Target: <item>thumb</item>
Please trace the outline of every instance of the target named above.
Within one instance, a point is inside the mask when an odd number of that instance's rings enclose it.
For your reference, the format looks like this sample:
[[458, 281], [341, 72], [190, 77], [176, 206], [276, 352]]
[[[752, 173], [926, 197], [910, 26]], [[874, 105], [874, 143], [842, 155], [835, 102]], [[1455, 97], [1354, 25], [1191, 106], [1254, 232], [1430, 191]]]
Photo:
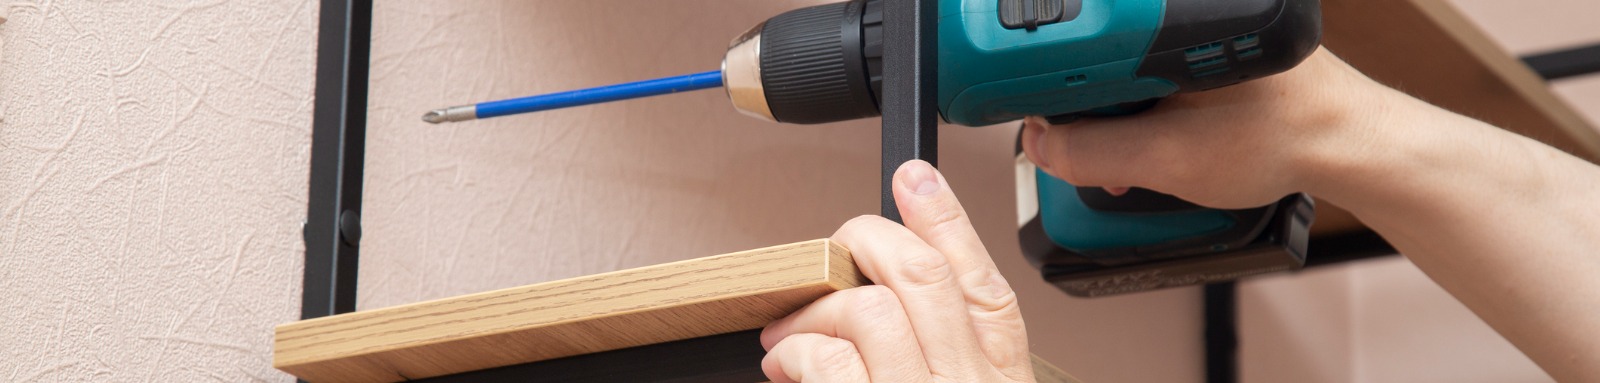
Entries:
[[1051, 126], [1043, 118], [1030, 117], [1024, 121], [1023, 148], [1029, 160], [1046, 173], [1078, 186], [1099, 186], [1117, 190], [1128, 187], [1152, 187], [1153, 173], [1169, 171], [1177, 162], [1166, 159], [1171, 154], [1160, 149], [1165, 146], [1160, 129], [1142, 129], [1125, 124], [1129, 119], [1106, 119], [1084, 120], [1068, 125]]
[[942, 175], [928, 163], [920, 160], [914, 160], [903, 163], [894, 175], [895, 183], [893, 194], [905, 226], [936, 249], [963, 260], [970, 259], [989, 261], [988, 256], [966, 212]]
[[974, 332], [989, 363], [1005, 375], [1019, 381], [1031, 381], [1031, 364], [1026, 331], [1014, 291], [1000, 273], [979, 237], [968, 215], [943, 176], [928, 163], [914, 159], [901, 165], [894, 177], [893, 193], [906, 228], [946, 257], [951, 271], [962, 291]]

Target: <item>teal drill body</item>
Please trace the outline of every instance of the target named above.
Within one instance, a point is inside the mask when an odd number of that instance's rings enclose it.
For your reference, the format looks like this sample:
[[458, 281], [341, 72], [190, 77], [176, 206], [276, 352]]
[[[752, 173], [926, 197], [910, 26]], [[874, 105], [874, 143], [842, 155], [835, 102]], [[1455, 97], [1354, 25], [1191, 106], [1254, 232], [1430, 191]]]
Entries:
[[1161, 27], [1165, 0], [1083, 0], [1080, 11], [1069, 20], [1038, 26], [1034, 29], [1007, 28], [996, 21], [1000, 2], [991, 0], [942, 0], [939, 4], [939, 105], [945, 121], [968, 126], [981, 126], [1013, 121], [1032, 115], [1051, 116], [1088, 111], [1097, 108], [1169, 96], [1179, 90], [1176, 84], [1158, 77], [1140, 77], [1135, 74]]
[[[975, 127], [1016, 121], [1028, 116], [1043, 116], [1053, 123], [1066, 123], [1083, 116], [1104, 117], [1136, 113], [1171, 95], [1217, 88], [1276, 74], [1294, 67], [1317, 48], [1320, 37], [1320, 5], [1317, 0], [942, 0], [938, 1], [937, 107], [946, 122]], [[1304, 262], [1304, 230], [1311, 215], [1308, 198], [1297, 194], [1267, 207], [1238, 210], [1207, 209], [1164, 194], [1136, 188], [1126, 195], [1112, 196], [1100, 188], [1075, 186], [1039, 171], [1019, 158], [1018, 171], [1020, 238], [1025, 255], [1056, 285], [1071, 294], [1091, 296], [1232, 279], [1237, 276], [1300, 267]], [[791, 11], [771, 19], [734, 42], [724, 63], [724, 80], [736, 107], [750, 115], [788, 123], [824, 123], [877, 116], [882, 97], [883, 0], [852, 0]], [[759, 65], [750, 57], [759, 50]]]
[[[1051, 20], [1021, 27], [998, 22], [1008, 2], [991, 0], [943, 0], [939, 2], [939, 106], [945, 121], [968, 126], [982, 126], [1013, 121], [1029, 116], [1074, 116], [1173, 95], [1186, 81], [1190, 91], [1224, 85], [1281, 71], [1299, 60], [1292, 56], [1287, 65], [1233, 69], [1238, 64], [1262, 58], [1263, 40], [1291, 39], [1295, 37], [1261, 32], [1282, 17], [1258, 17], [1264, 13], [1282, 14], [1287, 4], [1274, 1], [1242, 1], [1205, 8], [1174, 9], [1181, 12], [1197, 9], [1219, 13], [1233, 20], [1204, 20], [1204, 15], [1168, 15], [1168, 0], [1066, 0], [1063, 7], [1035, 8]], [[1165, 243], [1225, 232], [1240, 224], [1228, 212], [1206, 209], [1179, 209], [1174, 211], [1130, 213], [1097, 209], [1083, 201], [1076, 186], [1034, 170], [1042, 228], [1052, 241], [1067, 249], [1082, 252], [1133, 248], [1154, 243]], [[1190, 36], [1195, 43], [1165, 47], [1173, 57], [1181, 57], [1183, 65], [1167, 65], [1164, 71], [1145, 66], [1147, 59], [1159, 59], [1163, 49], [1155, 44], [1165, 27], [1180, 20], [1212, 23], [1211, 36]], [[1300, 46], [1300, 52], [1280, 52], [1303, 57], [1314, 44]], [[1039, 4], [1047, 0], [1035, 2], [1011, 1], [1012, 8]], [[1210, 83], [1196, 84], [1210, 77]]]

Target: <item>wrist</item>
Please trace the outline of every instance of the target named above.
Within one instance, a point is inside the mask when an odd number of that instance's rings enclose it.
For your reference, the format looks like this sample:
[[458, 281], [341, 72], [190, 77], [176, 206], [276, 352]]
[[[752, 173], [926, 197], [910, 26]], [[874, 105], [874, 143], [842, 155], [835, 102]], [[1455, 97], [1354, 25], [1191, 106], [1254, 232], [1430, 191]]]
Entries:
[[1403, 131], [1416, 126], [1406, 122], [1425, 119], [1414, 115], [1421, 112], [1420, 102], [1406, 95], [1368, 81], [1352, 86], [1329, 86], [1324, 89], [1336, 89], [1338, 94], [1325, 94], [1318, 104], [1325, 118], [1306, 122], [1296, 127], [1312, 134], [1301, 140], [1305, 144], [1294, 157], [1295, 180], [1300, 190], [1325, 199], [1344, 200], [1347, 195], [1359, 194], [1380, 175], [1406, 171], [1407, 162], [1402, 159], [1405, 155], [1393, 152], [1411, 144], [1406, 135], [1414, 133]]
[[1525, 148], [1517, 137], [1481, 122], [1442, 109], [1395, 90], [1373, 83], [1374, 90], [1367, 94], [1347, 98], [1356, 101], [1344, 110], [1350, 115], [1307, 152], [1307, 170], [1303, 190], [1348, 210], [1365, 221], [1380, 220], [1389, 215], [1444, 218], [1460, 199], [1470, 199], [1465, 193], [1490, 193], [1499, 186], [1526, 185], [1536, 182], [1534, 174], [1506, 169], [1507, 163], [1524, 160]]

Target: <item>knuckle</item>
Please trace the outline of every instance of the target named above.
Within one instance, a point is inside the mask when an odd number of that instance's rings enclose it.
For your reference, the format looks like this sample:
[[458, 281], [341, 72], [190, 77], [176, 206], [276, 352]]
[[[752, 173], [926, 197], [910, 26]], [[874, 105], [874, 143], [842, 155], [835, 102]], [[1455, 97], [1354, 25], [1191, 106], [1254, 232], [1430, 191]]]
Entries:
[[898, 297], [894, 292], [885, 286], [877, 285], [870, 285], [847, 290], [850, 294], [850, 309], [846, 314], [853, 316], [862, 324], [883, 324], [896, 317], [902, 310]]
[[951, 279], [951, 266], [948, 259], [941, 253], [930, 249], [907, 249], [901, 254], [904, 258], [898, 274], [906, 281], [921, 285], [934, 285], [944, 283]]
[[881, 225], [882, 221], [886, 221], [884, 217], [873, 215], [860, 215], [845, 222], [836, 232], [834, 237], [839, 237], [848, 236], [852, 234], [863, 234], [871, 231]]
[[929, 219], [928, 223], [934, 234], [947, 239], [964, 231], [971, 226], [966, 212], [957, 204], [950, 202], [936, 204], [926, 207], [925, 214]]
[[1002, 316], [1021, 317], [1016, 293], [1006, 280], [996, 271], [987, 269], [979, 269], [969, 272], [968, 280], [967, 297], [969, 302], [976, 310]]
[[812, 365], [822, 370], [840, 372], [849, 370], [851, 365], [861, 363], [861, 357], [858, 350], [851, 342], [836, 338], [821, 338], [814, 345], [809, 355]]
[[974, 313], [985, 317], [992, 321], [1003, 323], [1019, 323], [1024, 319], [1014, 293], [1009, 293], [1003, 298], [995, 299], [985, 303], [986, 306], [981, 306], [982, 313]]

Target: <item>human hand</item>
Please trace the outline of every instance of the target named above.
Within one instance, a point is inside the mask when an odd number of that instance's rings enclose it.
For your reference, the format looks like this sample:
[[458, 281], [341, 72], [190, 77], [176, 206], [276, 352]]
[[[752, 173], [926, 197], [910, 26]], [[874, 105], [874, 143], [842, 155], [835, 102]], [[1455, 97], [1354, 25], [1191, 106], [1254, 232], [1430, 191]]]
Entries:
[[1151, 110], [1129, 117], [1083, 119], [1070, 124], [1051, 126], [1038, 116], [1026, 119], [1022, 144], [1028, 159], [1048, 173], [1075, 185], [1104, 187], [1116, 194], [1128, 187], [1139, 187], [1167, 193], [1198, 204], [1218, 208], [1246, 208], [1266, 205], [1288, 194], [1336, 185], [1322, 185], [1327, 173], [1374, 148], [1374, 124], [1365, 123], [1388, 111], [1392, 103], [1416, 102], [1369, 79], [1322, 48], [1299, 66], [1285, 73], [1229, 87], [1167, 98]]
[[927, 163], [919, 160], [905, 163], [896, 172], [892, 187], [905, 227], [878, 216], [861, 216], [846, 223], [831, 238], [850, 250], [862, 273], [877, 284], [831, 293], [787, 317], [769, 324], [760, 338], [768, 353], [762, 363], [763, 372], [775, 382], [1034, 382], [1026, 332], [1014, 292], [1000, 274], [945, 179]]

